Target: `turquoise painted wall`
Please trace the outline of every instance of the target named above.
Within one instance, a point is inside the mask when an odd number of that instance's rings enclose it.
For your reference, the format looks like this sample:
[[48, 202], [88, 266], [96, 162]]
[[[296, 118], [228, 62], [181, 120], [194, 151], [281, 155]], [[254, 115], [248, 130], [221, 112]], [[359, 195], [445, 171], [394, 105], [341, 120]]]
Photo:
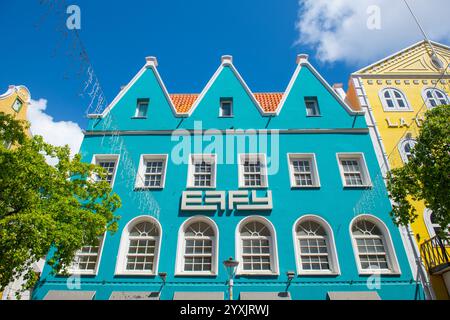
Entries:
[[[162, 226], [161, 254], [159, 262], [158, 272], [168, 272], [167, 282], [162, 291], [161, 299], [172, 299], [174, 291], [226, 291], [226, 272], [220, 262], [231, 256], [235, 258], [235, 228], [241, 220], [250, 215], [264, 215], [275, 226], [280, 276], [237, 277], [235, 283], [235, 298], [242, 291], [283, 291], [286, 286], [286, 271], [296, 271], [292, 228], [295, 221], [304, 214], [315, 214], [325, 219], [333, 229], [341, 272], [339, 276], [299, 276], [294, 279], [290, 289], [293, 299], [325, 299], [327, 291], [367, 291], [366, 281], [368, 276], [359, 276], [351, 242], [349, 227], [350, 221], [358, 214], [369, 213], [381, 219], [389, 227], [402, 275], [381, 277], [381, 288], [377, 290], [383, 299], [409, 299], [422, 298], [422, 289], [416, 287], [398, 229], [389, 218], [390, 204], [371, 141], [368, 133], [344, 133], [310, 134], [280, 134], [279, 139], [273, 142], [269, 139], [268, 157], [279, 155], [279, 167], [276, 173], [268, 177], [269, 187], [273, 194], [273, 210], [269, 212], [237, 212], [233, 211], [204, 213], [215, 221], [219, 229], [219, 276], [195, 277], [174, 277], [178, 230], [184, 221], [196, 213], [180, 212], [180, 202], [182, 191], [186, 190], [188, 164], [175, 165], [171, 160], [173, 147], [179, 142], [172, 140], [170, 135], [125, 135], [121, 137], [136, 169], [141, 154], [169, 154], [165, 189], [155, 191], [136, 191], [123, 182], [136, 176], [126, 176], [123, 163], [119, 161], [114, 189], [121, 197], [123, 206], [116, 213], [121, 216], [119, 231], [115, 235], [107, 234], [97, 276], [81, 278], [81, 290], [97, 290], [96, 299], [107, 299], [112, 291], [158, 291], [162, 283], [158, 277], [144, 276], [114, 276], [117, 255], [122, 231], [127, 222], [137, 216], [153, 213], [140, 211], [139, 202], [144, 192], [150, 192], [160, 207], [159, 220]], [[363, 116], [351, 116], [318, 80], [308, 68], [303, 67], [279, 116], [271, 118], [262, 117], [230, 68], [225, 67], [190, 118], [185, 119], [175, 118], [151, 69], [144, 74], [113, 109], [112, 113], [121, 130], [155, 130], [181, 128], [194, 128], [194, 121], [202, 121], [202, 128], [234, 129], [343, 128], [366, 128]], [[374, 188], [370, 190], [343, 188], [336, 157], [337, 152], [363, 152], [365, 157]], [[321, 187], [317, 189], [290, 189], [287, 153], [315, 153], [320, 177]], [[116, 153], [109, 137], [99, 136], [85, 136], [81, 149], [83, 160], [90, 163], [93, 155]], [[235, 151], [233, 164], [217, 164], [217, 190], [238, 190], [237, 152]], [[66, 290], [66, 278], [51, 276], [47, 266], [33, 295], [35, 299], [42, 299], [49, 290]], [[315, 118], [306, 117], [303, 96], [318, 96], [322, 116]], [[219, 97], [234, 97], [234, 118], [218, 118]], [[149, 119], [133, 119], [137, 98], [150, 98]], [[97, 120], [92, 120], [89, 127], [99, 131], [102, 122], [94, 126]], [[224, 150], [215, 150], [219, 158], [223, 156]], [[278, 146], [280, 153], [273, 153], [275, 142]], [[366, 201], [360, 202], [363, 195]]]

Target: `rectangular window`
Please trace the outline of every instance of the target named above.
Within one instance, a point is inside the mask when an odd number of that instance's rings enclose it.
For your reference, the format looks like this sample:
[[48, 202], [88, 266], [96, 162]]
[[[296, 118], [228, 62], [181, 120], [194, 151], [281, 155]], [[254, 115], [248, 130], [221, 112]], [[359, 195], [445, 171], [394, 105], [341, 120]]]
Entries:
[[240, 154], [239, 157], [239, 183], [240, 187], [259, 188], [264, 188], [268, 186], [267, 180], [266, 159], [264, 154]]
[[362, 152], [357, 154], [338, 154], [339, 166], [344, 187], [366, 187], [371, 186], [371, 183], [367, 167]]
[[219, 112], [220, 117], [232, 117], [233, 115], [233, 100], [230, 98], [226, 98], [228, 99], [221, 99], [220, 104], [220, 114]]
[[306, 111], [307, 116], [320, 116], [320, 112], [318, 104], [318, 101], [316, 97], [305, 97], [305, 101]]
[[12, 108], [15, 112], [19, 113], [23, 105], [22, 101], [18, 98], [17, 97], [13, 104]]
[[164, 188], [167, 163], [167, 155], [157, 155], [147, 154], [145, 155], [141, 155], [140, 166], [139, 164], [138, 173], [136, 179], [136, 183], [135, 188], [141, 188], [149, 189], [156, 188], [154, 189]]
[[264, 238], [258, 239], [252, 239], [242, 238], [242, 246], [243, 254], [242, 252], [243, 266], [243, 271], [271, 271], [271, 260], [270, 247], [269, 240]]
[[146, 118], [147, 116], [149, 101], [148, 99], [138, 99], [137, 104], [135, 116], [135, 118]]
[[103, 236], [98, 241], [98, 246], [85, 246], [76, 252], [74, 260], [72, 264], [69, 269], [70, 273], [77, 274], [96, 274], [99, 261], [99, 258], [101, 250], [101, 246], [103, 241]]
[[[118, 155], [95, 155], [94, 158], [94, 163], [99, 166], [100, 166], [105, 170], [107, 174], [104, 180], [108, 182], [112, 186], [113, 186], [116, 173], [116, 169], [118, 161]], [[99, 181], [100, 177], [96, 176], [95, 180]]]
[[186, 237], [185, 243], [184, 266], [184, 271], [191, 272], [211, 272], [212, 268], [212, 240], [207, 238], [202, 238]]
[[328, 251], [326, 241], [323, 237], [318, 237], [310, 236], [308, 237], [301, 237], [299, 240], [300, 255], [301, 257], [302, 270], [330, 270], [330, 267], [328, 257]]
[[190, 159], [188, 173], [188, 182], [187, 186], [191, 188], [215, 188], [216, 184], [216, 156], [212, 154], [195, 154], [190, 156]]
[[316, 161], [314, 154], [288, 154], [289, 166], [290, 175], [291, 187], [295, 188], [306, 187], [319, 187], [320, 185]]

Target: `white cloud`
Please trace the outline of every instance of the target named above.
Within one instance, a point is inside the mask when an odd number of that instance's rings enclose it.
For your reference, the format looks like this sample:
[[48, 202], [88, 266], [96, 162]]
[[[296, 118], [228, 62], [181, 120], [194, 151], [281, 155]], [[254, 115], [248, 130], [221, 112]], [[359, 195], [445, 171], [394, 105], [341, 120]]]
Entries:
[[70, 121], [54, 121], [53, 117], [45, 113], [47, 106], [47, 100], [43, 99], [31, 100], [27, 116], [31, 124], [30, 130], [33, 135], [41, 135], [47, 143], [57, 146], [69, 145], [72, 156], [79, 151], [83, 137], [83, 134], [81, 129], [77, 123]]
[[[299, 35], [296, 43], [308, 46], [316, 50], [316, 58], [323, 62], [343, 61], [350, 65], [361, 65], [376, 61], [403, 48], [423, 39], [422, 35], [404, 2], [399, 0], [301, 0], [298, 18], [296, 25]], [[448, 21], [448, 15], [450, 4], [448, 0], [408, 0], [409, 3], [425, 31], [430, 39], [448, 44], [450, 40], [450, 25]], [[380, 11], [380, 29], [371, 29], [367, 27], [367, 22], [374, 15], [373, 6], [377, 6]]]

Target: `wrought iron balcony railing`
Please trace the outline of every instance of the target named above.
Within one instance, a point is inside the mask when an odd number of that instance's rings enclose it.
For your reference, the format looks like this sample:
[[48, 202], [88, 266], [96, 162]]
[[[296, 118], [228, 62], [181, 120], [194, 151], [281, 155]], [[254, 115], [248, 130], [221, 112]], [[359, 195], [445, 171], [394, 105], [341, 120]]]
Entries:
[[450, 270], [450, 243], [447, 241], [442, 239], [438, 236], [434, 236], [434, 237], [424, 242], [421, 246], [421, 253], [427, 268], [430, 274], [439, 274], [444, 272]]

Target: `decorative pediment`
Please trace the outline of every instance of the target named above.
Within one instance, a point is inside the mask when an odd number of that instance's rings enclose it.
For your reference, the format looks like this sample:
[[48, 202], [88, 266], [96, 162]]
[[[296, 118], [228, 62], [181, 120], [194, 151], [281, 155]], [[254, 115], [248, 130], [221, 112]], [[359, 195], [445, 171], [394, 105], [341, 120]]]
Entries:
[[[427, 41], [422, 41], [366, 67], [356, 72], [355, 74], [389, 75], [427, 75], [440, 74], [442, 71], [435, 66], [431, 60], [432, 51], [430, 46]], [[450, 48], [444, 45], [434, 42], [432, 42], [433, 47], [437, 55], [445, 67], [450, 63]]]

